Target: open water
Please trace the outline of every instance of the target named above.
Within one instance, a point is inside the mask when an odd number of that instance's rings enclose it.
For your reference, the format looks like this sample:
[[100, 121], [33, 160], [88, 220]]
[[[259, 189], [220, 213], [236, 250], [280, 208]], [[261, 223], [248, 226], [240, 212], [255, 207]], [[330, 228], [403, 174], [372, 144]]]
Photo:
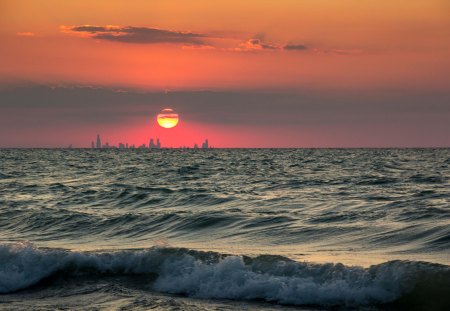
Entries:
[[90, 150], [0, 149], [0, 309], [11, 310], [33, 309], [126, 310], [273, 310], [295, 309], [318, 310], [450, 310], [450, 149], [328, 149]]

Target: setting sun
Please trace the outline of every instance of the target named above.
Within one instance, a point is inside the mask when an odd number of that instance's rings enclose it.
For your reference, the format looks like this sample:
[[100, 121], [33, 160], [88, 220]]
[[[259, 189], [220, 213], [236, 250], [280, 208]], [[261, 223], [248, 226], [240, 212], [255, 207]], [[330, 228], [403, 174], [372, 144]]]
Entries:
[[157, 116], [157, 121], [160, 126], [164, 128], [171, 128], [175, 127], [178, 123], [179, 122], [179, 118], [178, 114], [173, 111], [173, 109], [167, 108], [161, 111]]

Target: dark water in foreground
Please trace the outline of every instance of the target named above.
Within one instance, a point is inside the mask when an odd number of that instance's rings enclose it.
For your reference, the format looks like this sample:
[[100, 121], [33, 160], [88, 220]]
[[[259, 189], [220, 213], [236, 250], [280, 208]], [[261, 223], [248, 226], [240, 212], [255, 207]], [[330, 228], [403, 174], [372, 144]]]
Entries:
[[205, 310], [280, 309], [334, 310], [353, 309], [378, 310], [450, 310], [450, 149], [412, 149], [218, 150], [0, 150], [0, 309], [151, 309]]

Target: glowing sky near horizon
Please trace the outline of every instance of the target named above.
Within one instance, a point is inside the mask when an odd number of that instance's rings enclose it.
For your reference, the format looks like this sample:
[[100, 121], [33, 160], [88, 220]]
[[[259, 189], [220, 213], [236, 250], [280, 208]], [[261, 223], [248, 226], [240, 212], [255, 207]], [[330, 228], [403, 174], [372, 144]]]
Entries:
[[[341, 1], [309, 0], [188, 1], [178, 0], [150, 1], [69, 1], [47, 0], [40, 1], [4, 0], [0, 2], [0, 138], [0, 146], [63, 146], [68, 142], [87, 147], [98, 132], [107, 137], [139, 144], [148, 142], [148, 138], [157, 134], [164, 136], [166, 146], [198, 143], [208, 137], [213, 145], [227, 147], [388, 146], [450, 146], [448, 118], [450, 114], [450, 2], [445, 0]], [[164, 107], [172, 107], [183, 113], [183, 126], [176, 127], [183, 135], [160, 132], [151, 121]], [[88, 88], [106, 90], [87, 106], [75, 99], [89, 100]], [[176, 102], [165, 101], [163, 94], [176, 93]], [[24, 92], [29, 94], [30, 103], [23, 103]], [[262, 93], [267, 93], [272, 102], [266, 101]], [[136, 99], [139, 93], [150, 97]], [[134, 98], [124, 100], [125, 93]], [[60, 99], [57, 105], [47, 104]]]

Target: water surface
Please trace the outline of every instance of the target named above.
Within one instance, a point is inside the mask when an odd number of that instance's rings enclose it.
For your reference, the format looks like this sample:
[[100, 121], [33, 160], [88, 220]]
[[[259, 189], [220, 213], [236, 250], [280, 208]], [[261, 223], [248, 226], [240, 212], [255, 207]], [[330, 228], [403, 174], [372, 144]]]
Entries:
[[[43, 309], [56, 307], [48, 297], [59, 297], [59, 303], [81, 309], [98, 304], [102, 307], [144, 309], [152, 307], [193, 309], [280, 308], [353, 308], [404, 308], [430, 302], [432, 297], [445, 297], [442, 292], [450, 291], [450, 149], [348, 149], [114, 150], [35, 150], [0, 150], [0, 302], [17, 309], [40, 302]], [[82, 295], [85, 305], [76, 304]], [[411, 296], [422, 301], [412, 303]]]

